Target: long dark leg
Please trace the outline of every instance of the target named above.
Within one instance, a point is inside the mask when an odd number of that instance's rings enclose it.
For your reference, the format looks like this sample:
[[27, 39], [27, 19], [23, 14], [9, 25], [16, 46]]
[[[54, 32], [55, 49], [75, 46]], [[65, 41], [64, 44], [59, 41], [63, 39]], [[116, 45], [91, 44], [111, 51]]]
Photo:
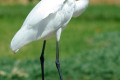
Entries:
[[57, 47], [56, 51], [57, 49], [56, 54], [56, 66], [58, 70], [60, 78], [60, 80], [63, 80], [62, 75], [60, 68], [59, 55], [59, 42], [57, 40], [57, 46], [55, 47]]
[[44, 80], [44, 53], [46, 42], [46, 40], [44, 40], [42, 51], [40, 58], [41, 66], [42, 76], [42, 80]]

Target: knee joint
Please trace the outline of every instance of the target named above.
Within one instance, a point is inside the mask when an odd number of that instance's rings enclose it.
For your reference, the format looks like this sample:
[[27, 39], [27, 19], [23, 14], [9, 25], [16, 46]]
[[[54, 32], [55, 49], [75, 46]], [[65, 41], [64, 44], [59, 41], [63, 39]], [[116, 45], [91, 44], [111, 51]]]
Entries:
[[40, 58], [41, 61], [44, 61], [44, 57], [42, 55]]
[[60, 62], [58, 61], [56, 61], [56, 66], [60, 66]]

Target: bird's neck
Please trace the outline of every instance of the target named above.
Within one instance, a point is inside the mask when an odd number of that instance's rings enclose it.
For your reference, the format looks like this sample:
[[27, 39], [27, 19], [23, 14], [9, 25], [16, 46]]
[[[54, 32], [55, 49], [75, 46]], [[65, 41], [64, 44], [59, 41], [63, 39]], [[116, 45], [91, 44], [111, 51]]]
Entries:
[[74, 0], [76, 1], [83, 2], [87, 2], [88, 4], [89, 0]]
[[87, 6], [88, 6], [89, 0], [75, 0], [75, 6], [74, 10], [73, 17], [77, 17], [84, 12]]

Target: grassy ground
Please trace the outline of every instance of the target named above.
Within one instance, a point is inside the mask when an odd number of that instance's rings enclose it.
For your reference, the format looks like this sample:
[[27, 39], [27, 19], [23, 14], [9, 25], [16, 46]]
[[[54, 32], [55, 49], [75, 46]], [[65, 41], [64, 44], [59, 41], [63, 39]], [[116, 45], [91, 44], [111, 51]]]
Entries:
[[[120, 10], [120, 6], [110, 5], [102, 5], [92, 6], [90, 5], [84, 14], [77, 18], [73, 18], [70, 22], [65, 30], [62, 34], [60, 44], [60, 57], [62, 61], [61, 64], [65, 80], [81, 80], [79, 79], [86, 80], [119, 80], [120, 71], [119, 70], [119, 56], [120, 50], [119, 52], [120, 44], [119, 46], [120, 36]], [[40, 71], [39, 58], [41, 52], [42, 44], [43, 41], [37, 41], [27, 45], [20, 50], [16, 55], [13, 54], [9, 47], [11, 39], [19, 28], [20, 28], [25, 18], [31, 9], [32, 9], [33, 5], [21, 6], [23, 5], [18, 5], [14, 6], [0, 6], [0, 57], [1, 61], [0, 62], [0, 75], [2, 80], [15, 80], [19, 78], [21, 80], [21, 78], [27, 80], [39, 79], [42, 76], [38, 76], [40, 75]], [[46, 66], [45, 71], [46, 69], [46, 73], [45, 75], [47, 80], [54, 80], [58, 79], [57, 70], [56, 70], [54, 62], [55, 58], [56, 43], [55, 38], [48, 40], [47, 43], [45, 54], [46, 62]], [[49, 68], [47, 67], [50, 66]]]
[[[94, 46], [98, 45], [100, 45], [92, 50], [86, 51], [73, 55], [68, 58], [64, 59], [61, 59], [61, 66], [64, 80], [102, 80], [119, 80], [120, 78], [120, 62], [120, 48], [120, 32], [106, 32], [108, 33], [101, 34], [97, 34], [93, 37], [91, 38], [94, 43], [90, 45]], [[30, 60], [32, 59], [20, 60], [21, 59], [16, 60], [8, 58], [4, 59], [3, 57], [0, 61], [0, 75], [1, 80], [36, 80], [40, 80], [41, 76], [40, 69], [40, 64], [39, 59]], [[45, 62], [45, 79], [48, 80], [55, 80], [59, 78], [55, 64], [54, 59], [46, 59]], [[103, 47], [100, 49], [98, 49], [98, 47]]]

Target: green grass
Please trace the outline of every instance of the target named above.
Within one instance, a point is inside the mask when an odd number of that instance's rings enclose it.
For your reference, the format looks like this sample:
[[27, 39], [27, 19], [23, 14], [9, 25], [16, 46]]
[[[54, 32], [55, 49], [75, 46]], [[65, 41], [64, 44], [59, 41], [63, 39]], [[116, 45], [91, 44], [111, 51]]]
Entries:
[[[93, 37], [92, 36], [92, 41], [94, 41], [93, 46], [100, 45], [98, 46], [103, 47], [100, 49], [96, 48], [92, 50], [88, 51], [84, 51], [83, 53], [76, 54], [69, 57], [70, 58], [62, 59], [61, 62], [63, 64], [61, 64], [63, 76], [64, 80], [102, 80], [118, 80], [120, 79], [119, 74], [120, 76], [120, 68], [119, 70], [120, 62], [120, 48], [120, 32], [109, 32], [111, 33], [98, 34]], [[1, 80], [5, 79], [6, 80], [27, 80], [38, 80], [41, 78], [40, 67], [39, 59], [30, 60], [32, 59], [20, 60], [6, 59], [5, 60], [4, 58], [0, 60], [0, 67], [3, 73], [5, 73], [0, 76]], [[45, 62], [45, 76], [46, 80], [55, 80], [59, 78], [53, 59], [46, 59]]]
[[[119, 62], [120, 50], [119, 51], [120, 45], [120, 6], [112, 5], [90, 5], [85, 12], [81, 16], [77, 18], [73, 18], [67, 26], [67, 27], [62, 33], [61, 39], [60, 42], [60, 54], [61, 64], [62, 70], [64, 77], [65, 80], [114, 80], [119, 80], [120, 78], [119, 76], [120, 74], [119, 68], [120, 66]], [[9, 47], [10, 45], [11, 40], [16, 32], [19, 30], [24, 21], [24, 20], [29, 12], [33, 7], [35, 5], [16, 5], [14, 6], [0, 6], [0, 59], [0, 80], [32, 80], [37, 80], [41, 78], [39, 59], [41, 52], [43, 42], [42, 40], [34, 42], [25, 46], [15, 55], [12, 52]], [[46, 62], [45, 63], [45, 76], [46, 80], [55, 80], [59, 79], [57, 71], [55, 67], [56, 47], [56, 40], [57, 39], [53, 38], [49, 40], [47, 40], [45, 55]], [[1, 74], [1, 71], [3, 71], [3, 74]]]

